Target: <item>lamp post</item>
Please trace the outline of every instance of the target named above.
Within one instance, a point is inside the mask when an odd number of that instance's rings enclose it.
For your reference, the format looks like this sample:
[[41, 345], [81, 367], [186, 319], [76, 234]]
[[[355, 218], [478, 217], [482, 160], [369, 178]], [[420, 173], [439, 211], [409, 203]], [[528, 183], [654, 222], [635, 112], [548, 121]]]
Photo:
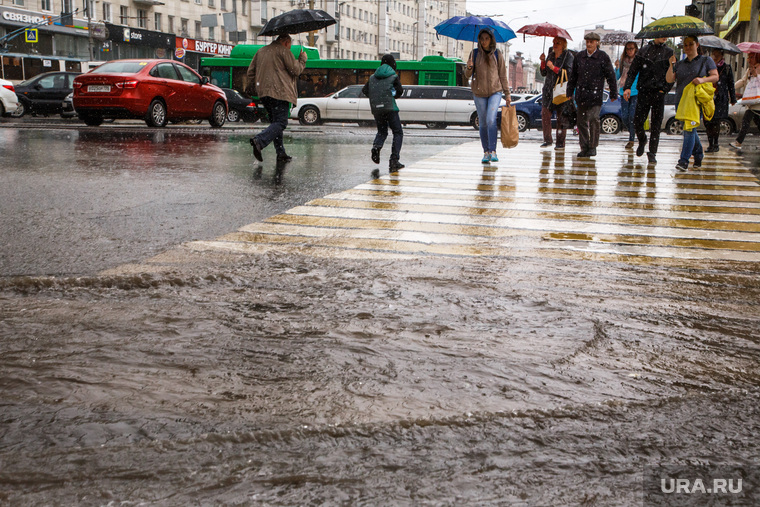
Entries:
[[509, 20], [506, 24], [508, 25], [513, 21], [519, 19], [525, 19], [530, 17], [526, 15], [524, 16], [516, 17]]
[[642, 27], [643, 29], [644, 13], [644, 2], [641, 0], [634, 0], [633, 11], [632, 17], [631, 32], [634, 32], [634, 26], [637, 6], [640, 4], [642, 8], [641, 14], [642, 22]]

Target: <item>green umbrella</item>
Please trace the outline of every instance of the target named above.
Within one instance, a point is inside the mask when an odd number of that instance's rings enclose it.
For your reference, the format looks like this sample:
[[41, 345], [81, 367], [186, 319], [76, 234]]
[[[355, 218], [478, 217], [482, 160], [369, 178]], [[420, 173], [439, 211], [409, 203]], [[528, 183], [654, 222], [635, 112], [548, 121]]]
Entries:
[[647, 38], [670, 37], [684, 36], [693, 35], [697, 36], [702, 35], [710, 35], [714, 33], [712, 28], [703, 21], [697, 18], [683, 15], [685, 16], [673, 16], [661, 18], [654, 21], [645, 26], [635, 37], [640, 39]]

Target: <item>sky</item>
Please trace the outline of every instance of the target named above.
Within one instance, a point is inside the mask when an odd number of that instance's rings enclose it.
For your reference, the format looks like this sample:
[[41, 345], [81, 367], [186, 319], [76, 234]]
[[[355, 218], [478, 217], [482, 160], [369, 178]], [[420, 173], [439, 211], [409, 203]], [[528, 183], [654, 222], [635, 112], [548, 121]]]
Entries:
[[[578, 49], [583, 41], [584, 29], [594, 29], [597, 25], [603, 25], [605, 29], [631, 30], [631, 25], [635, 0], [467, 0], [467, 11], [474, 15], [491, 16], [508, 24], [515, 32], [524, 25], [547, 22], [557, 25], [567, 30], [573, 39], [567, 45], [572, 49]], [[692, 3], [691, 0], [643, 0], [644, 26], [656, 18], [677, 15], [683, 15], [685, 6]], [[525, 36], [525, 43], [521, 33], [517, 38], [511, 40], [510, 53], [521, 51], [536, 63], [544, 47], [544, 37]], [[641, 28], [641, 1], [636, 6], [635, 33]], [[546, 39], [547, 50], [551, 44], [551, 39]]]

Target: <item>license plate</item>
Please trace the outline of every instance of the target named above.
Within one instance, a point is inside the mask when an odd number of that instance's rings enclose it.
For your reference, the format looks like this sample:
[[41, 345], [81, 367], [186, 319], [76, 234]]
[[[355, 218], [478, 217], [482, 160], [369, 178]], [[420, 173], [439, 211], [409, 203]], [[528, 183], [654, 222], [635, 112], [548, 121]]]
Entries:
[[111, 88], [110, 85], [89, 85], [88, 88], [88, 92], [93, 93], [106, 93], [110, 92]]

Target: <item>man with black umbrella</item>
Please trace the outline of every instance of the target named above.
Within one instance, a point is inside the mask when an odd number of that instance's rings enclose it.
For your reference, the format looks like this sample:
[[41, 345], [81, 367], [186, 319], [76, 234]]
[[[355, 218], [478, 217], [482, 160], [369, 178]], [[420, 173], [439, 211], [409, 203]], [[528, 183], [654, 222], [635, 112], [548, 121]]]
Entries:
[[668, 37], [658, 37], [642, 48], [636, 55], [629, 69], [624, 87], [624, 99], [629, 100], [631, 93], [631, 88], [638, 75], [637, 89], [638, 96], [634, 119], [634, 129], [638, 139], [637, 156], [642, 156], [646, 150], [647, 138], [644, 126], [651, 109], [649, 149], [647, 153], [649, 164], [655, 164], [664, 110], [665, 95], [671, 90], [673, 84], [667, 83], [665, 77], [669, 67], [669, 59], [674, 53], [672, 49], [665, 45]]
[[269, 126], [250, 140], [255, 158], [259, 161], [263, 161], [262, 150], [273, 141], [277, 154], [277, 160], [284, 163], [292, 159], [285, 151], [282, 134], [288, 123], [290, 104], [297, 104], [297, 78], [304, 70], [307, 56], [302, 50], [297, 61], [291, 52], [292, 39], [288, 34], [282, 34], [273, 42], [257, 51], [248, 69], [246, 93], [258, 96], [267, 112], [271, 122]]

